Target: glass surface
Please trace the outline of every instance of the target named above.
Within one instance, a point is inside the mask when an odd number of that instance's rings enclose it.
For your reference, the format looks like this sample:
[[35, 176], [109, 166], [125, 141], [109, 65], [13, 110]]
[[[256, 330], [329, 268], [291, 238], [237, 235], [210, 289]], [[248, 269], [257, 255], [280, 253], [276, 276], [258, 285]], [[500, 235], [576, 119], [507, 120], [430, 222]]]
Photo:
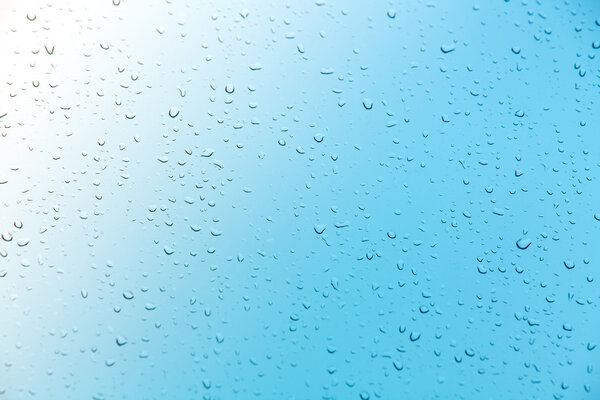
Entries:
[[600, 306], [600, 1], [564, 1], [280, 1], [3, 0], [0, 11], [0, 400], [41, 399], [358, 399], [600, 399]]

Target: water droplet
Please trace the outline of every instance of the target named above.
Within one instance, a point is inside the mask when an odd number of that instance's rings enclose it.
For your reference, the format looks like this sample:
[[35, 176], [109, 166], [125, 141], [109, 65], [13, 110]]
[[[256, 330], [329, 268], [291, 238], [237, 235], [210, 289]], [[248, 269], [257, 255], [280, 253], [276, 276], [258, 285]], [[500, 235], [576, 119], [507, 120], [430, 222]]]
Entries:
[[168, 246], [164, 246], [163, 251], [164, 249], [165, 254], [170, 255], [172, 255], [175, 251], [174, 249]]
[[524, 238], [520, 238], [516, 243], [516, 245], [519, 249], [524, 250], [528, 248], [531, 244], [531, 240], [525, 237]]
[[171, 118], [175, 118], [179, 115], [180, 111], [177, 107], [171, 107], [168, 113]]
[[440, 50], [443, 52], [441, 53], [447, 54], [453, 52], [456, 48], [454, 44], [442, 44], [440, 48]]
[[321, 234], [325, 231], [326, 227], [324, 224], [315, 224], [314, 226], [314, 230], [317, 234]]

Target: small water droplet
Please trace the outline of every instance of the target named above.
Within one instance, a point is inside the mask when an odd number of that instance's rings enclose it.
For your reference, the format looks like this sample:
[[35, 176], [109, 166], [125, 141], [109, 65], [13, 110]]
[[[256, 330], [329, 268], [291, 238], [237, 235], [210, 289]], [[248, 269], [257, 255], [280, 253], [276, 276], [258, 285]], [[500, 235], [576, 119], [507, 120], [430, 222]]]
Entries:
[[440, 51], [441, 49], [442, 53], [447, 54], [453, 52], [456, 48], [454, 44], [442, 44], [440, 47]]
[[565, 260], [563, 263], [566, 268], [569, 269], [573, 269], [575, 266], [574, 262], [571, 260]]
[[179, 115], [180, 111], [177, 107], [171, 107], [168, 113], [171, 118], [175, 118], [176, 117]]
[[326, 227], [324, 224], [315, 224], [314, 226], [314, 230], [317, 234], [321, 234], [325, 231]]
[[524, 250], [528, 248], [531, 244], [531, 240], [527, 238], [523, 237], [525, 238], [519, 238], [521, 239], [517, 240], [516, 245], [519, 249]]

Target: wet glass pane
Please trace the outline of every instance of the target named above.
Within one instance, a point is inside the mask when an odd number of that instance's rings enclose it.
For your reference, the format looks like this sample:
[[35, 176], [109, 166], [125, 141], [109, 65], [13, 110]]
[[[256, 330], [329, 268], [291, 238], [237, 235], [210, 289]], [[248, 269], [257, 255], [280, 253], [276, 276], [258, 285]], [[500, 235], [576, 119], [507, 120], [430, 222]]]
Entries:
[[600, 3], [596, 1], [379, 1], [96, 0], [3, 0], [0, 9], [0, 400], [43, 399], [193, 399], [416, 399], [600, 399], [600, 249]]

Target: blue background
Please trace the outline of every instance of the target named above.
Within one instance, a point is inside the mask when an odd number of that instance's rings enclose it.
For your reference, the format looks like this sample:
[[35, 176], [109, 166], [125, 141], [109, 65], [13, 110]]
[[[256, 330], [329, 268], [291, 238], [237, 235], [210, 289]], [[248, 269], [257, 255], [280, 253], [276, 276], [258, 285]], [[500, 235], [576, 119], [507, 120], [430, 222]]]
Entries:
[[13, 2], [0, 6], [0, 116], [0, 345], [0, 399], [558, 399], [598, 399], [600, 323], [598, 272], [600, 257], [600, 115], [598, 111], [600, 64], [600, 5], [593, 1], [423, 1], [407, 2], [309, 1], [303, 2], [181, 1]]

